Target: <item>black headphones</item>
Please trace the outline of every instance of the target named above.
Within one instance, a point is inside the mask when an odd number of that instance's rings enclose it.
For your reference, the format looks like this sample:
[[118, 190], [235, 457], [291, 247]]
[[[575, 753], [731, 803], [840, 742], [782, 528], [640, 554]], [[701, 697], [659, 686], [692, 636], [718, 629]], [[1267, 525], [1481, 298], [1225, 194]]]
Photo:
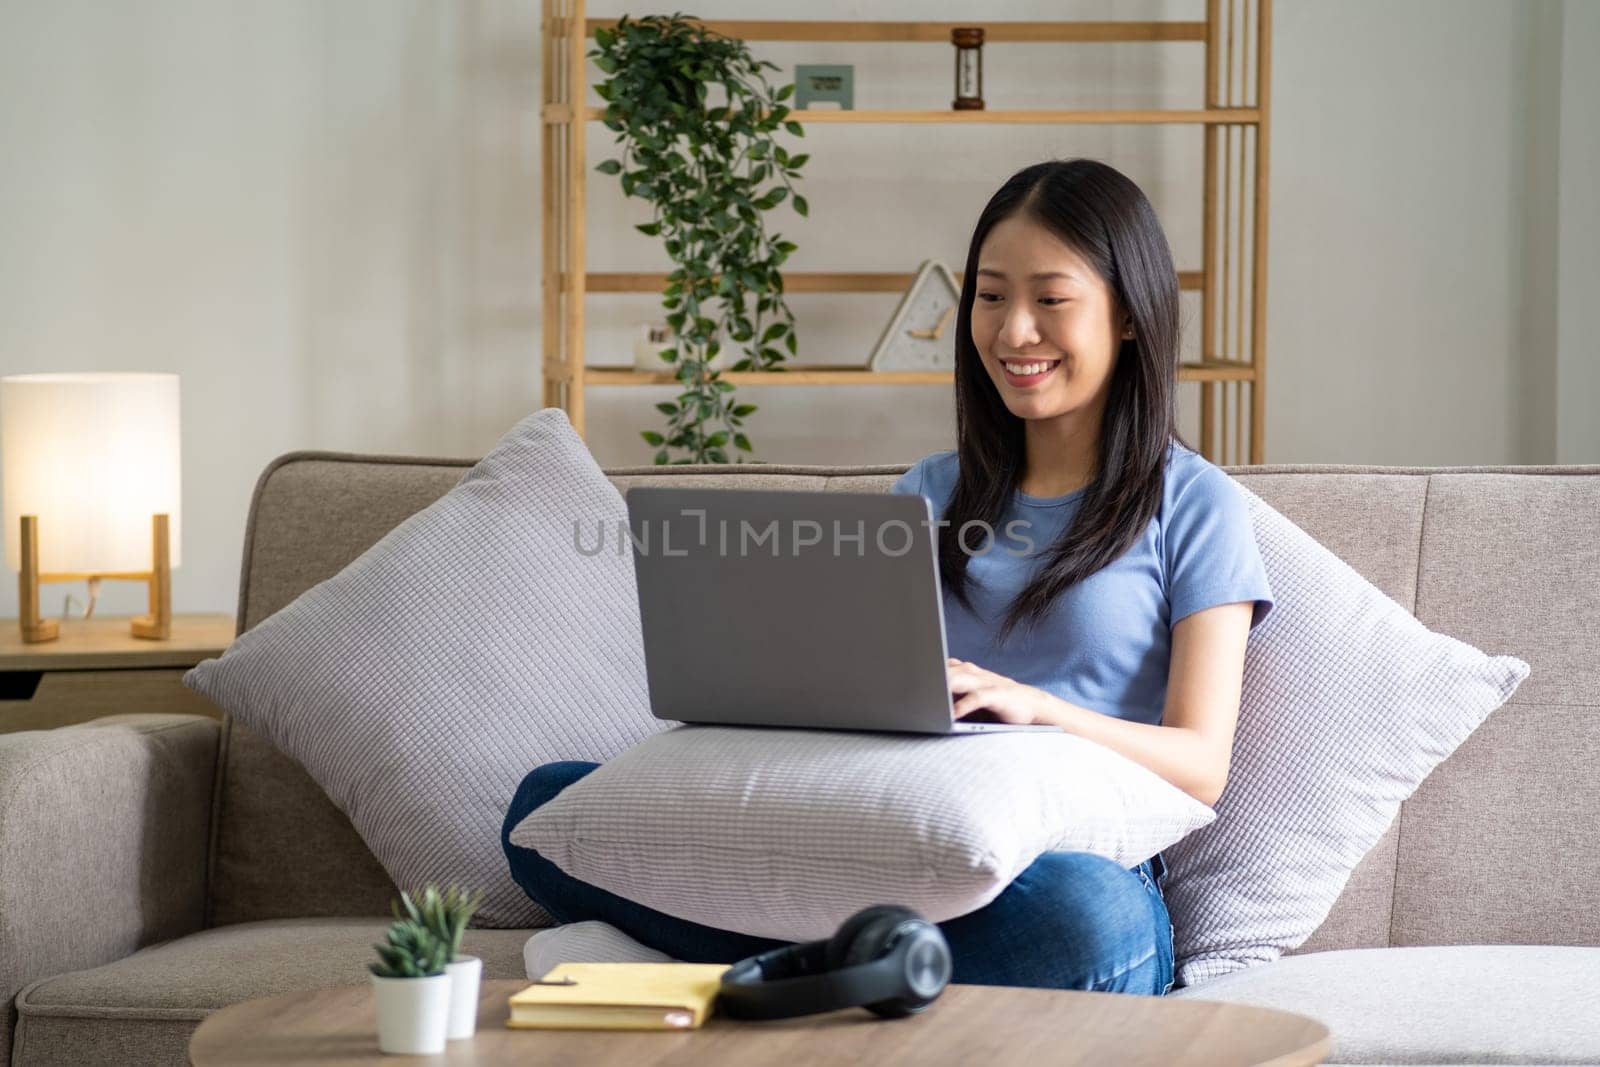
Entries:
[[939, 927], [905, 906], [879, 905], [862, 910], [845, 921], [830, 939], [785, 946], [735, 963], [722, 976], [716, 1008], [726, 1016], [744, 1019], [778, 1019], [861, 1006], [888, 1019], [923, 1012], [951, 980], [952, 960], [948, 945]]

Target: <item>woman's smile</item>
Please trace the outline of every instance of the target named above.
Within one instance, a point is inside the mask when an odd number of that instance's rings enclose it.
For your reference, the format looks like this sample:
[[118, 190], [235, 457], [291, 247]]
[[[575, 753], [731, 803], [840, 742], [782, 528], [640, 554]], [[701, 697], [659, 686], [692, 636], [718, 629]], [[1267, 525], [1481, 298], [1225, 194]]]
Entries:
[[1006, 382], [1015, 388], [1030, 388], [1047, 380], [1060, 364], [1061, 359], [1036, 359], [1018, 360], [1006, 359], [1000, 361]]

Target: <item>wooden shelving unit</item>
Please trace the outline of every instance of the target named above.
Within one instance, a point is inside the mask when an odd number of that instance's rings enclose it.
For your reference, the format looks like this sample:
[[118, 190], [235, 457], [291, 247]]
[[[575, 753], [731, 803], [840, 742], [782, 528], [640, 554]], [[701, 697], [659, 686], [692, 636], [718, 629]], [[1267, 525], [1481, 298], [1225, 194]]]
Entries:
[[[923, 42], [948, 47], [953, 26], [983, 25], [987, 43], [1140, 42], [1195, 42], [1206, 50], [1205, 108], [1197, 110], [793, 110], [789, 117], [804, 124], [953, 123], [1196, 125], [1203, 130], [1203, 261], [1197, 269], [1180, 271], [1180, 286], [1201, 295], [1201, 359], [1180, 365], [1179, 381], [1198, 383], [1201, 399], [1199, 448], [1218, 464], [1264, 463], [1265, 312], [1271, 0], [1207, 0], [1206, 21], [1088, 22], [705, 21], [706, 26], [725, 35], [753, 41]], [[616, 19], [587, 19], [585, 0], [542, 0], [543, 404], [564, 408], [577, 431], [584, 433], [584, 392], [589, 387], [674, 384], [673, 375], [586, 364], [582, 335], [588, 293], [662, 292], [664, 273], [588, 273], [585, 256], [586, 124], [601, 119], [603, 109], [587, 107], [587, 46], [596, 29], [614, 27]], [[951, 385], [950, 372], [874, 372], [861, 368], [790, 363], [784, 371], [722, 373], [737, 386], [820, 385]], [[785, 292], [901, 293], [912, 283], [910, 272], [797, 272], [784, 274]]]

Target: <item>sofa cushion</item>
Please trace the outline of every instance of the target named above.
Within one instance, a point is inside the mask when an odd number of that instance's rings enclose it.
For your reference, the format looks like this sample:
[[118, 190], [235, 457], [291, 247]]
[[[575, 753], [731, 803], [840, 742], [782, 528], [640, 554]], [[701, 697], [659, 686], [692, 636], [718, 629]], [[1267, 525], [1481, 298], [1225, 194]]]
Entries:
[[[44, 979], [27, 987], [17, 998], [18, 1020], [14, 1062], [20, 1067], [98, 1063], [184, 1063], [189, 1036], [209, 1012], [243, 1000], [301, 990], [367, 982], [366, 962], [377, 958], [371, 946], [383, 938], [389, 919], [321, 919], [263, 921], [216, 928], [150, 947], [108, 965]], [[470, 930], [463, 939], [463, 952], [483, 958], [485, 979], [520, 979], [525, 972], [522, 950], [532, 930]]]
[[1600, 513], [1600, 466], [1459, 469], [1277, 466], [1226, 469], [1430, 628], [1484, 649], [1512, 654], [1529, 663], [1532, 671], [1513, 696], [1424, 781], [1379, 842], [1359, 864], [1321, 927], [1297, 951], [1427, 944], [1502, 943], [1600, 945], [1600, 913], [1582, 888], [1600, 882], [1600, 854], [1586, 828], [1600, 823], [1600, 682], [1600, 659], [1589, 636], [1600, 632], [1600, 526], [1575, 517]]
[[690, 725], [654, 736], [586, 775], [525, 817], [509, 834], [512, 844], [537, 851], [569, 875], [658, 911], [716, 928], [789, 942], [828, 937], [855, 911], [890, 900], [938, 922], [967, 914], [989, 903], [1044, 851], [1086, 851], [1132, 868], [1215, 817], [1211, 809], [1131, 759], [1070, 733], [1000, 732], [956, 737]]
[[1419, 573], [1415, 613], [1424, 624], [1484, 648], [1513, 651], [1533, 669], [1505, 708], [1495, 713], [1416, 793], [1402, 814], [1391, 933], [1393, 944], [1528, 943], [1600, 946], [1600, 912], [1592, 891], [1600, 880], [1600, 608], [1600, 467], [1569, 467], [1557, 475], [1479, 473], [1429, 476], [1427, 520], [1418, 549]]
[[1229, 777], [1214, 823], [1179, 842], [1165, 855], [1170, 872], [1162, 885], [1174, 926], [1178, 986], [1196, 985], [1234, 970], [1271, 961], [1307, 939], [1323, 922], [1359, 862], [1383, 837], [1407, 798], [1522, 683], [1530, 666], [1513, 656], [1490, 656], [1445, 634], [1435, 633], [1247, 488], [1243, 488], [1277, 607], [1251, 634], [1246, 650], [1241, 703]]
[[1595, 1007], [1600, 981], [1600, 948], [1563, 946], [1464, 945], [1342, 950], [1292, 956], [1173, 991], [1172, 996], [1247, 1004], [1300, 1013], [1318, 1019], [1332, 1031], [1334, 1064], [1440, 1064], [1483, 1063], [1600, 1064], [1600, 1013]]
[[559, 408], [546, 408], [524, 419], [446, 495], [398, 525], [354, 562], [239, 637], [224, 655], [190, 670], [184, 680], [302, 764], [343, 811], [387, 872], [401, 885], [454, 881], [485, 890], [479, 920], [486, 926], [539, 926], [550, 921], [513, 883], [499, 844], [499, 825], [526, 767], [553, 759], [603, 760], [667, 726], [650, 714], [631, 557], [586, 549], [600, 531], [625, 529], [626, 509]]

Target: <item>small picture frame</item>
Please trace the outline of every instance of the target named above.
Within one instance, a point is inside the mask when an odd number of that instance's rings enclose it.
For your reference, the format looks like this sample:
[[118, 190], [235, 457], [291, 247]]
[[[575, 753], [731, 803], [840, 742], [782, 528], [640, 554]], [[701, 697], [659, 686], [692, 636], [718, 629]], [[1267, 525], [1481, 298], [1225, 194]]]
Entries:
[[802, 64], [795, 67], [795, 109], [820, 110], [826, 109], [853, 110], [853, 65], [810, 65]]

